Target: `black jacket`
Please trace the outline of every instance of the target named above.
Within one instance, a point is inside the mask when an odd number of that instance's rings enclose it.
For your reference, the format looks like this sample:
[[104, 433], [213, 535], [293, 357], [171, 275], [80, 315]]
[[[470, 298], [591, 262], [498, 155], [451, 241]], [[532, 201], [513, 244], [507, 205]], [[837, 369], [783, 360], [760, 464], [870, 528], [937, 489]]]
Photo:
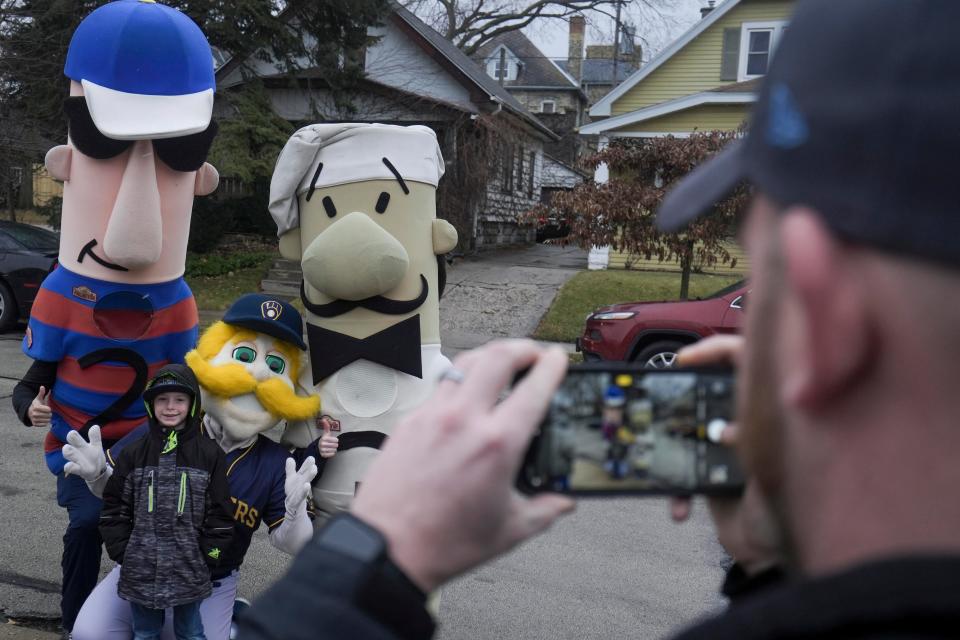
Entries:
[[122, 565], [117, 593], [123, 598], [149, 608], [163, 608], [200, 600], [211, 593], [210, 568], [215, 567], [231, 539], [234, 526], [223, 451], [215, 442], [201, 435], [199, 424], [199, 387], [191, 370], [183, 365], [168, 365], [157, 372], [173, 371], [189, 382], [197, 399], [194, 413], [183, 428], [177, 431], [175, 445], [169, 438], [172, 430], [163, 428], [154, 418], [150, 419], [148, 433], [120, 453], [104, 492], [100, 529], [109, 556]]
[[[839, 640], [937, 640], [960, 637], [960, 556], [895, 558], [866, 564], [833, 576], [782, 583], [754, 593], [717, 616], [676, 635], [676, 640], [832, 639]], [[360, 599], [350, 587], [366, 569], [346, 554], [310, 544], [299, 554], [288, 574], [261, 596], [240, 619], [240, 640], [277, 640], [369, 638], [379, 640], [425, 640], [433, 634], [433, 625], [423, 607], [423, 595], [393, 567], [391, 571], [382, 571], [376, 580], [376, 591]]]

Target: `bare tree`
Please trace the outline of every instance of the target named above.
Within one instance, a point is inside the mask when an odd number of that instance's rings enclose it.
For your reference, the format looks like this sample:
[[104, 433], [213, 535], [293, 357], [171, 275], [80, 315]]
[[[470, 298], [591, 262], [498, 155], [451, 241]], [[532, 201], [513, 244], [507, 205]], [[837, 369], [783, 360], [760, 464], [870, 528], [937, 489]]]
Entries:
[[565, 18], [588, 11], [600, 12], [613, 17], [616, 6], [624, 0], [538, 0], [531, 2], [527, 0], [407, 0], [403, 5], [423, 19], [468, 55], [474, 54], [480, 46], [499, 35], [526, 27], [536, 20]]
[[677, 13], [686, 10], [689, 14], [692, 7], [700, 8], [697, 0], [402, 0], [403, 5], [451, 41], [467, 55], [475, 53], [482, 45], [501, 34], [531, 26], [543, 25], [546, 20], [565, 19], [578, 14], [584, 14], [597, 38], [609, 38], [618, 31], [614, 28], [619, 7], [622, 24], [629, 22], [640, 26], [637, 36], [645, 51], [652, 46], [659, 50], [664, 40], [675, 34], [678, 25], [685, 21]]

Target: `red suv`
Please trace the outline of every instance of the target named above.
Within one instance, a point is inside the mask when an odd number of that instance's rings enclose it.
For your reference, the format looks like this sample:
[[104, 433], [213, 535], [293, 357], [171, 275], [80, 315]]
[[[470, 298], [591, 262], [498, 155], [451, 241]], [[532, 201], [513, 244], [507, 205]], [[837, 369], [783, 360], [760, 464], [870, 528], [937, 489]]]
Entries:
[[747, 282], [742, 280], [703, 299], [669, 302], [622, 303], [598, 309], [588, 316], [582, 336], [577, 341], [577, 350], [583, 352], [585, 361], [610, 360], [637, 361], [656, 368], [671, 367], [679, 348], [707, 336], [719, 333], [738, 333], [740, 326], [748, 288]]

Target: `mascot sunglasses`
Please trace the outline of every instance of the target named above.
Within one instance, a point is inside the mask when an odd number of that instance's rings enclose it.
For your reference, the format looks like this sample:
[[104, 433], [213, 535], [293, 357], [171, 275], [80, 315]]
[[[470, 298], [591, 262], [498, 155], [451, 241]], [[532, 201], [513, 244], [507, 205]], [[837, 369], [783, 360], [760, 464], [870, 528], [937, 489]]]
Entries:
[[[64, 110], [68, 118], [70, 139], [75, 147], [83, 154], [98, 160], [103, 160], [115, 157], [133, 146], [134, 140], [117, 140], [103, 135], [96, 127], [89, 112], [85, 99], [81, 95], [64, 99]], [[210, 125], [203, 131], [191, 135], [162, 139], [156, 139], [152, 141], [155, 152], [165, 164], [175, 171], [188, 172], [198, 170], [204, 163], [217, 131], [217, 124], [212, 119]]]

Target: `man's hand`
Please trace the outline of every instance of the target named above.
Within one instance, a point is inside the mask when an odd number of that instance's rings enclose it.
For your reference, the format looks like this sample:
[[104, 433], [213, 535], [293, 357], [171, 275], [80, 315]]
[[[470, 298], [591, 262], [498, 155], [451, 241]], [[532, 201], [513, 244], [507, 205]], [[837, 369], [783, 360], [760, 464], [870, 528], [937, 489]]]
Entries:
[[32, 425], [36, 427], [46, 427], [50, 425], [52, 416], [52, 412], [48, 404], [49, 398], [49, 393], [44, 386], [40, 386], [38, 394], [32, 401], [28, 410], [28, 417]]
[[338, 438], [331, 434], [332, 420], [329, 416], [323, 416], [318, 420], [318, 424], [323, 428], [323, 434], [319, 440], [319, 453], [322, 458], [331, 458], [336, 454], [339, 445]]
[[311, 491], [311, 482], [317, 474], [317, 466], [314, 458], [310, 455], [303, 462], [298, 471], [293, 458], [287, 458], [285, 464], [285, 502], [286, 514], [290, 517], [297, 515], [305, 503], [307, 497]]
[[[397, 425], [379, 457], [373, 462], [353, 503], [352, 513], [384, 533], [394, 562], [424, 591], [432, 591], [446, 580], [505, 551], [546, 528], [562, 514], [573, 509], [574, 502], [566, 496], [543, 494], [530, 498], [515, 490], [515, 482], [524, 454], [567, 367], [567, 355], [558, 348], [544, 350], [529, 340], [495, 342], [457, 357], [455, 367], [464, 375], [461, 383], [449, 378], [441, 381], [431, 398]], [[528, 374], [503, 398], [502, 393], [519, 371], [529, 368]]]
[[87, 442], [79, 432], [72, 430], [66, 435], [68, 443], [62, 447], [62, 453], [68, 461], [64, 467], [64, 475], [77, 475], [86, 481], [91, 482], [100, 476], [106, 468], [106, 461], [101, 439], [100, 426], [94, 425], [88, 430], [89, 442]]
[[[738, 498], [710, 498], [708, 503], [720, 543], [748, 574], [756, 573], [783, 561], [780, 533], [773, 517], [755, 482], [748, 479], [744, 494]], [[711, 337], [683, 349], [678, 354], [678, 364], [685, 367], [708, 366], [722, 364], [737, 366], [743, 350], [743, 337], [726, 335]], [[674, 520], [683, 521], [689, 516], [691, 501], [687, 498], [674, 498], [671, 502], [671, 509]], [[728, 446], [736, 446], [737, 428], [735, 424], [729, 424], [721, 435], [721, 441]]]

